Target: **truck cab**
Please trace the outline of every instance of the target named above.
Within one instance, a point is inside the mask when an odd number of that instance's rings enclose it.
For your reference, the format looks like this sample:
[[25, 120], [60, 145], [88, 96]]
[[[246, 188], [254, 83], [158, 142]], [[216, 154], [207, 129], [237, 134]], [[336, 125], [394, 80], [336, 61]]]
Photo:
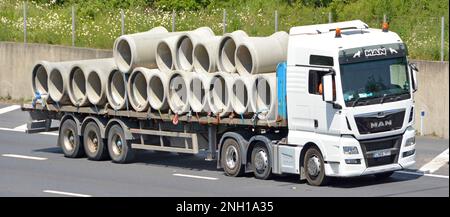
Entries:
[[[408, 63], [406, 46], [397, 34], [388, 30], [388, 24], [383, 24], [383, 29], [372, 29], [360, 20], [346, 22], [296, 27], [291, 28], [289, 38], [286, 78], [286, 91], [288, 130], [286, 146], [280, 147], [279, 152], [281, 172], [295, 168], [313, 185], [325, 184], [329, 177], [347, 177], [374, 174], [378, 177], [388, 177], [394, 171], [412, 166], [415, 162], [414, 100], [413, 94], [417, 89], [416, 68]], [[288, 158], [294, 156], [299, 160], [289, 161]]]

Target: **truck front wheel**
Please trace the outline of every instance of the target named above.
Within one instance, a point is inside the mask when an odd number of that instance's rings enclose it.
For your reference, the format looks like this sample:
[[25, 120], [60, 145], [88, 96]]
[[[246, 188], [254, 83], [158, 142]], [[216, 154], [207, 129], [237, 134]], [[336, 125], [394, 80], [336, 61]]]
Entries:
[[109, 156], [108, 157], [108, 152], [104, 139], [102, 139], [100, 134], [100, 130], [98, 126], [95, 122], [89, 122], [84, 129], [83, 135], [84, 147], [88, 159], [96, 161], [103, 160], [107, 159]]
[[325, 175], [325, 173], [324, 162], [323, 157], [320, 151], [315, 147], [311, 147], [306, 151], [303, 164], [305, 169], [305, 176], [309, 184], [315, 186], [321, 186], [326, 185], [330, 178]]
[[265, 145], [263, 144], [256, 144], [252, 151], [251, 160], [253, 167], [254, 174], [257, 179], [261, 179], [265, 180], [270, 178], [271, 174], [271, 161], [269, 153]]
[[121, 126], [119, 125], [115, 125], [110, 128], [110, 129], [108, 133], [108, 148], [109, 154], [113, 162], [122, 164], [131, 162], [133, 160], [134, 156], [134, 152], [131, 146], [131, 141], [126, 140], [124, 132]]
[[242, 155], [241, 150], [239, 145], [234, 139], [230, 138], [229, 138], [224, 141], [223, 146], [221, 150], [221, 162], [222, 168], [224, 168], [225, 173], [229, 176], [235, 176], [233, 177], [241, 176], [244, 172], [244, 171], [241, 158]]
[[65, 157], [72, 158], [79, 158], [84, 156], [84, 149], [82, 144], [81, 143], [78, 131], [77, 125], [74, 120], [68, 119], [62, 123], [58, 140], [59, 146], [61, 146]]

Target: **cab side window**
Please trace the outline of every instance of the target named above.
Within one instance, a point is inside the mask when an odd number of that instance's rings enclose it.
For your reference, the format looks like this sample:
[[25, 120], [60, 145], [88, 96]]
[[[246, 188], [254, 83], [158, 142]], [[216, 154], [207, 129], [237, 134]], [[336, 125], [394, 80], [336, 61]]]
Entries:
[[309, 73], [309, 92], [310, 94], [321, 95], [322, 93], [322, 86], [321, 88], [322, 78], [323, 76], [329, 72], [325, 71], [320, 71], [310, 70]]

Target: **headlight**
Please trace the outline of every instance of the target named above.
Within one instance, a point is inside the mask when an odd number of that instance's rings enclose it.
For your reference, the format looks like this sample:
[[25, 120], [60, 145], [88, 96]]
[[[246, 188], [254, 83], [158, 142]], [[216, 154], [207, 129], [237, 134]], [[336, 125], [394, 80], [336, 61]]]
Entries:
[[357, 154], [359, 153], [357, 147], [355, 146], [344, 146], [343, 148], [344, 154], [349, 154], [349, 155], [353, 154]]
[[412, 138], [407, 139], [405, 145], [405, 147], [407, 147], [415, 144], [415, 137], [410, 137]]

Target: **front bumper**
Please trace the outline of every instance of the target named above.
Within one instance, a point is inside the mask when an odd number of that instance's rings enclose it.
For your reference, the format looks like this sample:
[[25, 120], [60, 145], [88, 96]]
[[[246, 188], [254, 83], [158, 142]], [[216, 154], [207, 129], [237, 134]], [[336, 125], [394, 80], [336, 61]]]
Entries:
[[[415, 136], [415, 130], [412, 128], [407, 128], [405, 132], [401, 137], [401, 142], [399, 145], [396, 159], [392, 162], [387, 164], [374, 165], [368, 166], [368, 158], [364, 156], [367, 155], [363, 150], [365, 147], [359, 141], [352, 137], [342, 137], [340, 142], [341, 146], [339, 154], [335, 155], [333, 160], [325, 162], [325, 172], [327, 176], [340, 177], [349, 177], [366, 175], [386, 172], [399, 170], [411, 167], [415, 164], [415, 144], [405, 147], [406, 140]], [[342, 146], [356, 146], [358, 149], [358, 154], [344, 154], [342, 150]], [[350, 164], [346, 163], [346, 160], [351, 160], [359, 160], [360, 164]], [[404, 153], [408, 153], [413, 153], [405, 157]]]

